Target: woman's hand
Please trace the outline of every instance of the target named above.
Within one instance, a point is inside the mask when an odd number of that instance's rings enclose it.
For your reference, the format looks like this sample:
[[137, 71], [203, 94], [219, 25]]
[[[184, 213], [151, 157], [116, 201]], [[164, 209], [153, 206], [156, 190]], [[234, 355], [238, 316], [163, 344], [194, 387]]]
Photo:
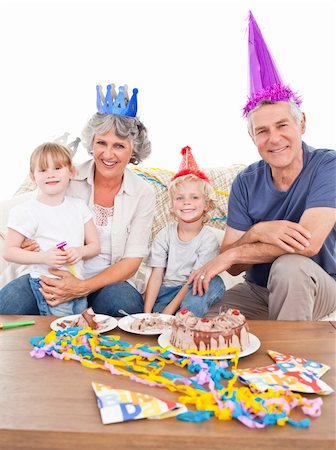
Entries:
[[75, 277], [69, 272], [55, 269], [56, 270], [49, 270], [52, 274], [58, 277], [57, 279], [44, 276], [40, 277], [41, 290], [40, 290], [46, 301], [50, 306], [56, 306], [60, 304], [71, 300], [75, 298], [83, 297], [87, 294], [84, 290], [84, 281], [79, 279]]
[[32, 251], [39, 252], [40, 250], [39, 244], [35, 241], [30, 239], [24, 239], [24, 240], [21, 245], [21, 248], [28, 251]]

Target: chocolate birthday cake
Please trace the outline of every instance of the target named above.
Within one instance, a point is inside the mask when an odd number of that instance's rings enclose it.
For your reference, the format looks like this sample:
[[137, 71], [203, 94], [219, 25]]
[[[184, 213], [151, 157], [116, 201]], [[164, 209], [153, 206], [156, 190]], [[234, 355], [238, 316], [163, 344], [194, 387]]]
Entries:
[[183, 309], [175, 315], [172, 325], [172, 331], [170, 339], [170, 343], [174, 346], [184, 351], [189, 350], [205, 350], [210, 351], [224, 349], [231, 347], [237, 348], [241, 351], [246, 350], [250, 345], [248, 327], [245, 317], [237, 309], [229, 309], [213, 318], [201, 318], [197, 317], [187, 309]]

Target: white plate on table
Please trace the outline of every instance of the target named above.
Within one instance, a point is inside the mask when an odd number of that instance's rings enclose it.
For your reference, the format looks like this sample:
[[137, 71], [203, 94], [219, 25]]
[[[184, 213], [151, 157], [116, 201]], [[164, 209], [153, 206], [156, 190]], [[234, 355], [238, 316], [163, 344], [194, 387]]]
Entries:
[[[99, 333], [103, 333], [112, 330], [117, 327], [118, 323], [118, 321], [114, 318], [110, 316], [102, 314], [96, 314], [95, 317], [98, 324], [101, 322], [103, 323], [95, 330], [99, 332]], [[59, 323], [65, 321], [63, 320], [69, 321], [73, 321], [81, 315], [79, 314], [74, 314], [76, 315], [71, 315], [60, 318], [55, 319], [50, 325], [50, 329], [57, 331], [67, 329], [60, 326]]]
[[[158, 341], [159, 345], [164, 348], [169, 346], [169, 351], [176, 355], [189, 357], [191, 355], [178, 350], [176, 347], [172, 346], [170, 342], [171, 330], [167, 330], [159, 336]], [[249, 333], [250, 342], [250, 346], [245, 350], [239, 353], [239, 358], [247, 356], [257, 351], [261, 344], [260, 340], [253, 334]], [[225, 354], [221, 355], [216, 355], [212, 356], [206, 355], [196, 355], [203, 359], [210, 359], [214, 360], [229, 359], [233, 358], [235, 356], [232, 354]]]
[[[141, 319], [147, 318], [151, 317], [152, 313], [139, 313], [135, 314], [132, 314], [132, 316], [125, 316], [118, 320], [118, 327], [125, 331], [136, 334], [143, 335], [157, 335], [163, 333], [163, 331], [167, 331], [170, 330], [169, 320], [174, 316], [167, 314], [159, 314], [158, 317], [163, 320], [167, 322], [167, 330], [164, 330], [150, 327], [146, 330], [135, 330], [131, 328], [132, 323], [134, 322], [134, 318]], [[155, 315], [157, 316], [157, 312]]]

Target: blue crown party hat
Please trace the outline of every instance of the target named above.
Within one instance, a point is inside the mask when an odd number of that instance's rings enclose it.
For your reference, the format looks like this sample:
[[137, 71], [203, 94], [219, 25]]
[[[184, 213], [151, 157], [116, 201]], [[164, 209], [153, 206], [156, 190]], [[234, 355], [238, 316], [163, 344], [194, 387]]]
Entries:
[[137, 113], [137, 97], [138, 89], [133, 89], [133, 94], [130, 100], [129, 99], [127, 86], [120, 86], [118, 96], [116, 93], [114, 84], [107, 85], [106, 96], [104, 96], [101, 85], [96, 85], [97, 97], [97, 109], [99, 113], [104, 114], [113, 114], [122, 116], [135, 117]]

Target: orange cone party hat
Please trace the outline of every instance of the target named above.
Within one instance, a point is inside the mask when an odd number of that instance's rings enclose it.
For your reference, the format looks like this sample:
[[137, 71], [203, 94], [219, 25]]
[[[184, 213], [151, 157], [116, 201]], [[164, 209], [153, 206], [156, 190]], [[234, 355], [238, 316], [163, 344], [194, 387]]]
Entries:
[[210, 181], [206, 174], [200, 170], [191, 152], [191, 147], [187, 146], [181, 149], [181, 153], [183, 157], [178, 172], [172, 177], [171, 181], [174, 181], [176, 178], [190, 174], [192, 174], [210, 183]]

